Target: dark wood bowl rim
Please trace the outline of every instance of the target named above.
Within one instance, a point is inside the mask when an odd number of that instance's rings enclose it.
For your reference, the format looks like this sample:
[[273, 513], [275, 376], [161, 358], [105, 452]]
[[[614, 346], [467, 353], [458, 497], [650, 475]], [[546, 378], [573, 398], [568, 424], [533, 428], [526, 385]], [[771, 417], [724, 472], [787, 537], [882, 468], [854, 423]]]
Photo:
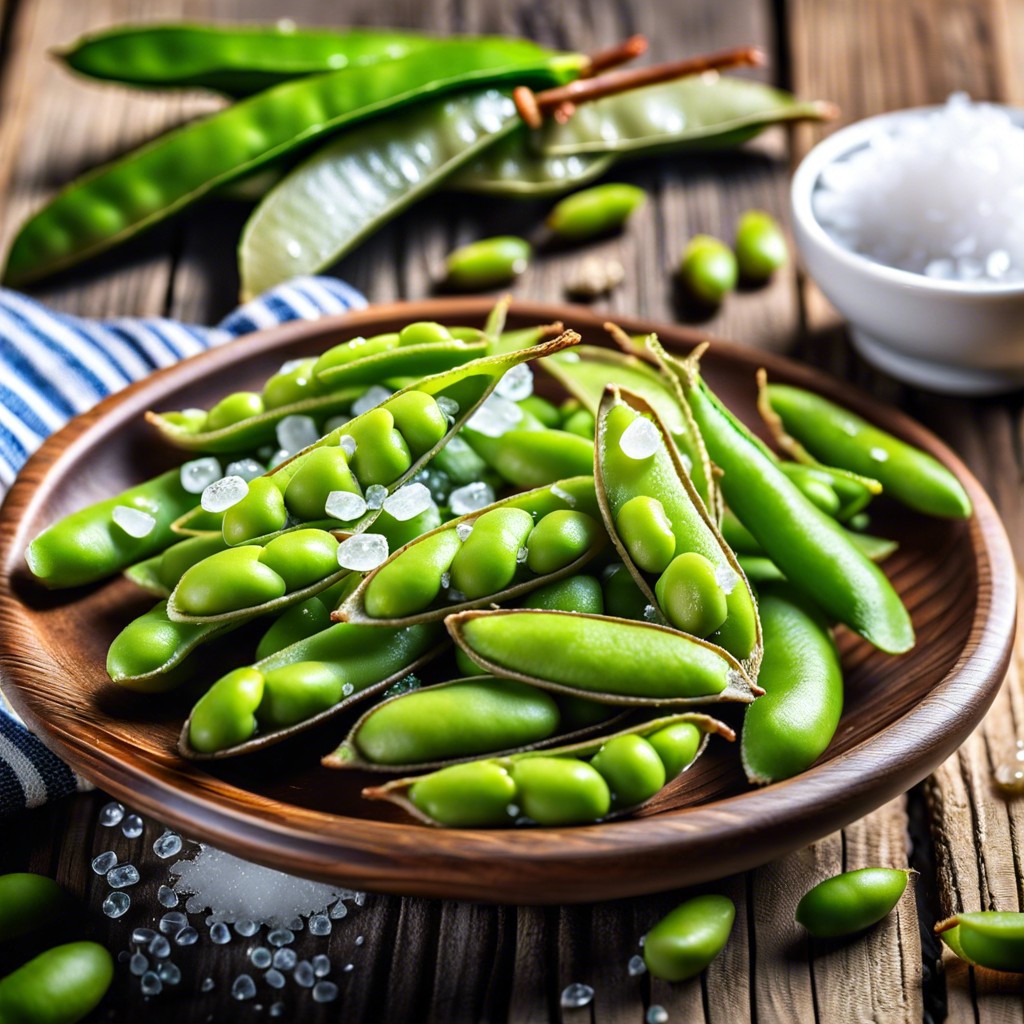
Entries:
[[[705, 804], [641, 818], [582, 828], [508, 831], [447, 830], [324, 814], [274, 801], [220, 782], [212, 789], [197, 776], [203, 766], [120, 761], [115, 752], [54, 729], [19, 682], [28, 668], [53, 663], [41, 646], [27, 651], [13, 638], [32, 633], [31, 615], [12, 590], [11, 570], [24, 556], [26, 523], [48, 492], [47, 484], [92, 436], [128, 424], [154, 403], [153, 395], [191, 375], [229, 370], [237, 361], [316, 335], [365, 329], [384, 319], [481, 321], [493, 300], [473, 298], [388, 304], [317, 321], [299, 321], [268, 329], [159, 372], [110, 397], [45, 441], [13, 486], [0, 512], [0, 664], [7, 698], [28, 723], [85, 778], [146, 814], [241, 856], [295, 873], [377, 891], [516, 903], [559, 903], [627, 897], [705, 881], [757, 866], [849, 823], [916, 784], [956, 749], [979, 722], [999, 688], [1010, 662], [1016, 614], [1016, 577], [1012, 552], [1000, 519], [984, 489], [955, 454], [921, 425], [833, 378], [783, 357], [715, 339], [714, 354], [728, 361], [765, 366], [769, 371], [841, 402], [933, 454], [953, 470], [968, 491], [976, 512], [968, 527], [977, 564], [978, 596], [969, 638], [954, 666], [913, 709], [857, 746], [788, 781]], [[585, 307], [515, 302], [511, 311], [514, 318], [599, 330], [604, 317]], [[631, 334], [656, 330], [668, 344], [689, 347], [706, 337], [701, 331], [614, 316]]]

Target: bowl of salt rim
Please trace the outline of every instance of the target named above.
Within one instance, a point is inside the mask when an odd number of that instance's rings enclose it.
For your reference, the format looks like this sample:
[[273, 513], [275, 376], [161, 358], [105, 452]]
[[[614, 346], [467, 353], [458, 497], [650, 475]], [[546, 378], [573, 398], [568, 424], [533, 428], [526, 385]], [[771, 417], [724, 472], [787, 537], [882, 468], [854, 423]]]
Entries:
[[[903, 110], [871, 117], [839, 130], [815, 146], [801, 162], [792, 180], [791, 195], [795, 237], [805, 268], [831, 302], [848, 321], [852, 344], [867, 361], [899, 380], [945, 394], [978, 395], [1006, 392], [1024, 386], [1024, 280], [1004, 283], [941, 279], [885, 265], [842, 245], [819, 221], [814, 210], [814, 193], [820, 188], [823, 170], [869, 145], [879, 132], [888, 132], [902, 121], [942, 110], [937, 106]], [[1008, 115], [1017, 126], [1024, 126], [1024, 110], [993, 104]]]

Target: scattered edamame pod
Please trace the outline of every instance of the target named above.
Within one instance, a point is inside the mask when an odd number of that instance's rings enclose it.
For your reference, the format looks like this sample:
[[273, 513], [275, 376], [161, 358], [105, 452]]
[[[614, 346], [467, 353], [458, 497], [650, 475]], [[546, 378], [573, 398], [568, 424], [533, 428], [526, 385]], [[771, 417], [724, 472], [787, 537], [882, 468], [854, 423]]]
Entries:
[[6, 1024], [74, 1024], [86, 1016], [100, 1003], [112, 982], [114, 970], [113, 960], [105, 948], [94, 942], [75, 942], [55, 947], [39, 955], [0, 980], [0, 1019]]
[[619, 183], [606, 183], [573, 194], [560, 201], [550, 212], [546, 221], [547, 226], [557, 237], [568, 241], [579, 242], [603, 235], [621, 228], [634, 213], [643, 206], [647, 194], [636, 186]]
[[767, 211], [751, 210], [741, 215], [736, 230], [734, 249], [740, 275], [745, 280], [758, 283], [767, 281], [775, 271], [785, 265], [788, 259], [788, 250], [784, 234], [777, 221]]
[[972, 510], [970, 499], [953, 473], [932, 456], [871, 424], [862, 418], [821, 396], [790, 385], [766, 384], [763, 393], [768, 406], [778, 419], [768, 419], [781, 445], [791, 447], [786, 435], [821, 461], [879, 480], [885, 492], [911, 508], [929, 515], [953, 518], [967, 518]]
[[447, 257], [445, 282], [448, 287], [459, 290], [484, 290], [506, 284], [525, 271], [532, 256], [532, 248], [528, 242], [515, 236], [498, 236], [471, 243], [454, 251]]
[[586, 740], [541, 751], [529, 751], [444, 767], [428, 774], [401, 779], [362, 791], [366, 798], [390, 800], [427, 823], [452, 827], [496, 827], [527, 823], [548, 826], [586, 824], [630, 813], [687, 769], [702, 752], [711, 733], [732, 740], [732, 731], [720, 722], [701, 714], [684, 714], [654, 719], [600, 739]]
[[874, 925], [888, 915], [899, 901], [905, 890], [911, 871], [886, 868], [863, 868], [838, 875], [821, 882], [805, 894], [796, 908], [796, 921], [815, 937], [828, 938], [854, 934]]
[[766, 692], [746, 709], [741, 734], [741, 758], [749, 781], [760, 785], [789, 778], [808, 768], [826, 750], [838, 726], [843, 706], [843, 678], [839, 655], [825, 619], [815, 605], [788, 584], [763, 581], [758, 586], [758, 606], [764, 641], [764, 653], [757, 679]]
[[935, 930], [946, 944], [961, 958], [972, 964], [994, 970], [1020, 973], [1024, 972], [1024, 913], [1000, 911], [961, 912], [937, 924]]
[[19, 938], [32, 932], [46, 927], [56, 921], [66, 905], [67, 900], [63, 890], [50, 878], [33, 873], [21, 872], [0, 875], [0, 943]]
[[676, 908], [654, 926], [646, 935], [643, 948], [644, 961], [653, 976], [672, 982], [679, 982], [700, 974], [720, 953], [728, 941], [735, 918], [735, 906], [727, 897], [713, 894], [694, 897]]
[[681, 281], [693, 298], [707, 305], [718, 305], [727, 294], [735, 290], [738, 279], [738, 269], [736, 257], [730, 248], [718, 239], [708, 235], [697, 235], [689, 241], [682, 255], [679, 274]]

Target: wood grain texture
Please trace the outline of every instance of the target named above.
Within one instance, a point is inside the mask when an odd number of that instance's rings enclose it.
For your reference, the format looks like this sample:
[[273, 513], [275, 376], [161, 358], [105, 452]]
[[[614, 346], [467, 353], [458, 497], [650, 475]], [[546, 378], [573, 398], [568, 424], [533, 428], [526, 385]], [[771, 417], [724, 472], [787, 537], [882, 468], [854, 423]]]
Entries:
[[[658, 0], [594, 0], [553, 5], [530, 0], [346, 0], [345, 5], [293, 0], [286, 13], [301, 23], [419, 24], [438, 31], [484, 29], [527, 33], [545, 41], [587, 46], [654, 26], [654, 56], [665, 57], [741, 42], [765, 44], [774, 59], [770, 75], [810, 96], [839, 100], [847, 118], [941, 98], [955, 87], [998, 98], [1006, 81], [1014, 99], [1024, 97], [1024, 63], [1007, 59], [1024, 45], [1024, 0], [908, 0], [904, 1], [706, 0], [669, 8]], [[341, 1004], [320, 1008], [301, 1002], [303, 1021], [350, 1020], [381, 1022], [383, 1006], [415, 1006], [417, 1020], [559, 1021], [558, 993], [571, 979], [559, 965], [588, 919], [551, 908], [486, 909], [446, 903], [440, 923], [432, 901], [379, 897], [332, 935], [329, 948], [336, 965], [355, 959], [355, 971], [343, 977]], [[64, 161], [77, 168], [181, 116], [197, 98], [159, 98], [72, 80], [47, 65], [42, 52], [83, 30], [137, 16], [268, 20], [282, 15], [280, 0], [100, 0], [78, 5], [56, 0], [7, 0], [10, 44], [0, 71], [0, 193], [4, 237], [10, 237], [22, 213], [61, 182]], [[1019, 401], [955, 402], [915, 395], [874, 373], [853, 356], [828, 313], [797, 288], [792, 270], [764, 290], [735, 296], [707, 326], [721, 334], [775, 349], [795, 343], [800, 357], [836, 372], [926, 422], [964, 458], [1000, 508], [1019, 557], [1024, 551], [1020, 452], [1024, 449]], [[630, 275], [620, 291], [596, 307], [666, 319], [685, 315], [666, 275], [691, 224], [728, 236], [728, 213], [744, 204], [786, 213], [788, 137], [779, 132], [765, 138], [759, 161], [713, 158], [663, 161], [614, 173], [648, 187], [652, 200], [638, 233], [603, 243], [598, 251], [621, 258]], [[231, 308], [236, 286], [232, 247], [246, 211], [222, 203], [190, 215], [134, 246], [129, 258], [110, 261], [104, 272], [68, 275], [42, 293], [64, 309], [102, 314], [163, 313], [210, 322]], [[731, 944], [697, 989], [640, 982], [610, 971], [596, 983], [598, 1003], [583, 1020], [640, 1022], [654, 995], [680, 1020], [727, 1022], [828, 1021], [827, 1008], [786, 1001], [786, 991], [807, 991], [789, 972], [807, 973], [806, 959], [763, 959], [748, 921], [755, 914], [751, 876], [718, 885], [736, 899], [740, 917]], [[539, 220], [544, 204], [508, 207], [438, 198], [407, 214], [337, 268], [377, 301], [423, 297], [453, 240]], [[52, 875], [89, 902], [91, 932], [114, 948], [122, 947], [132, 926], [152, 922], [143, 914], [112, 922], [97, 914], [102, 888], [88, 869], [88, 857], [105, 849], [111, 836], [94, 821], [103, 796], [67, 801], [3, 830], [0, 871], [30, 868]], [[145, 1005], [122, 969], [101, 1019], [166, 1021], [235, 1019], [239, 1008], [225, 991], [230, 972], [241, 969], [239, 949], [204, 945], [185, 963], [182, 990]], [[832, 972], [833, 960], [815, 964], [815, 988], [861, 993], [869, 981], [875, 1005], [913, 1006], [921, 993], [913, 949], [905, 947], [900, 977], [888, 968], [900, 946], [888, 928], [884, 957], [871, 963], [868, 976]], [[603, 963], [625, 964], [642, 932], [686, 893], [674, 892], [606, 907]], [[948, 987], [951, 1021], [1021, 1020], [1018, 1001], [982, 991], [949, 973], [946, 984], [929, 981], [931, 1013], [941, 1014]], [[980, 874], [969, 805], [944, 822], [941, 805], [933, 805], [936, 842], [952, 843], [967, 878]], [[804, 860], [792, 854], [759, 871], [756, 898], [801, 891]], [[568, 265], [546, 274], [547, 254], [519, 287], [533, 298], [557, 302]], [[865, 834], [899, 834], [905, 817], [897, 801], [864, 819]], [[457, 1003], [436, 1009], [446, 974], [462, 969]], [[161, 867], [146, 845], [132, 848], [147, 880]], [[1010, 853], [999, 862], [1020, 889], [1021, 858]], [[199, 996], [198, 984], [208, 973], [219, 980], [214, 994]], [[782, 918], [790, 911], [781, 901], [757, 912]], [[497, 945], [477, 941], [482, 927], [492, 936], [497, 921]], [[429, 930], [447, 920], [444, 944]], [[812, 329], [799, 341], [800, 310]], [[832, 1020], [854, 1020], [853, 1003]], [[434, 966], [430, 972], [412, 968], [420, 959]], [[365, 932], [365, 947], [353, 947], [357, 932]], [[811, 136], [798, 135], [798, 153]]]

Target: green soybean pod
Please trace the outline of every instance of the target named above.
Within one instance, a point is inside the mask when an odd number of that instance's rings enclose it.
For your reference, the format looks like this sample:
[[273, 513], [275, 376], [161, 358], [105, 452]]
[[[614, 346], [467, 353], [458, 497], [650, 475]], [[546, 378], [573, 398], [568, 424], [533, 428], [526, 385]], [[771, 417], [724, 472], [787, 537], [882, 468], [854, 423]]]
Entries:
[[700, 974], [720, 953], [728, 941], [735, 918], [735, 907], [730, 899], [715, 893], [696, 897], [680, 905], [655, 925], [646, 935], [643, 950], [644, 960], [651, 974], [666, 981], [679, 982]]
[[770, 407], [780, 418], [785, 431], [802, 444], [810, 453], [823, 462], [878, 480], [886, 493], [914, 510], [930, 515], [952, 518], [967, 518], [973, 512], [970, 498], [954, 474], [928, 453], [899, 439], [839, 405], [809, 391], [788, 385], [768, 384], [766, 391]]
[[549, 214], [546, 223], [550, 230], [559, 238], [576, 242], [583, 241], [606, 234], [622, 227], [633, 214], [645, 204], [646, 194], [642, 189], [632, 185], [619, 183], [607, 183], [572, 194], [559, 202]]
[[463, 543], [454, 530], [443, 530], [425, 539], [381, 567], [367, 585], [365, 596], [365, 606], [368, 617], [384, 619], [399, 618], [425, 610], [436, 600], [440, 592], [442, 577], [450, 568]]
[[559, 708], [550, 694], [523, 683], [484, 677], [427, 687], [393, 698], [370, 710], [353, 728], [348, 741], [365, 762], [376, 765], [420, 765], [512, 750], [540, 742], [555, 734], [560, 724]]
[[275, 570], [259, 561], [264, 549], [257, 545], [247, 545], [227, 549], [210, 556], [186, 571], [171, 596], [172, 616], [174, 606], [186, 615], [212, 616], [256, 606], [283, 596], [288, 591], [285, 581]]
[[31, 960], [0, 981], [0, 1020], [5, 1024], [73, 1024], [88, 1015], [102, 1000], [112, 982], [114, 970], [113, 960], [105, 948], [94, 942], [75, 942], [50, 949]]
[[821, 882], [804, 895], [796, 909], [796, 921], [815, 937], [828, 938], [855, 934], [877, 923], [889, 914], [899, 901], [907, 885], [909, 874], [907, 870], [883, 868], [863, 868], [838, 875]]
[[786, 264], [788, 257], [788, 250], [784, 233], [776, 220], [764, 210], [750, 210], [741, 215], [737, 227], [734, 243], [734, 249], [740, 274], [745, 279], [752, 282], [762, 282], [768, 280], [774, 272]]
[[0, 943], [12, 940], [46, 927], [57, 919], [67, 903], [62, 889], [50, 878], [32, 873], [24, 872], [0, 875]]
[[718, 239], [707, 235], [696, 235], [687, 245], [683, 253], [679, 272], [681, 281], [694, 298], [707, 305], [718, 305], [727, 294], [735, 290], [738, 279], [738, 269], [736, 257], [730, 248]]
[[254, 668], [241, 668], [229, 673], [216, 682], [196, 704], [191, 713], [189, 724], [189, 743], [197, 752], [208, 753], [234, 746], [250, 738], [256, 732], [257, 724], [255, 714], [264, 696], [264, 675]]
[[501, 478], [517, 488], [535, 488], [553, 483], [559, 480], [591, 473], [593, 468], [593, 440], [562, 430], [512, 429], [496, 438], [486, 437], [468, 429], [467, 434], [470, 445]]
[[993, 970], [1019, 973], [1024, 972], [1024, 913], [999, 911], [963, 912], [936, 925], [936, 931], [957, 955], [970, 963]]
[[524, 239], [514, 236], [497, 236], [474, 242], [455, 250], [447, 256], [445, 282], [448, 287], [459, 290], [483, 290], [506, 284], [525, 271], [532, 256], [532, 247]]
[[749, 781], [764, 784], [794, 776], [812, 765], [829, 745], [838, 726], [843, 706], [843, 679], [840, 659], [826, 619], [813, 603], [785, 582], [763, 582], [759, 588], [759, 606], [765, 650], [757, 681], [767, 692], [746, 709], [741, 741], [741, 758]]

